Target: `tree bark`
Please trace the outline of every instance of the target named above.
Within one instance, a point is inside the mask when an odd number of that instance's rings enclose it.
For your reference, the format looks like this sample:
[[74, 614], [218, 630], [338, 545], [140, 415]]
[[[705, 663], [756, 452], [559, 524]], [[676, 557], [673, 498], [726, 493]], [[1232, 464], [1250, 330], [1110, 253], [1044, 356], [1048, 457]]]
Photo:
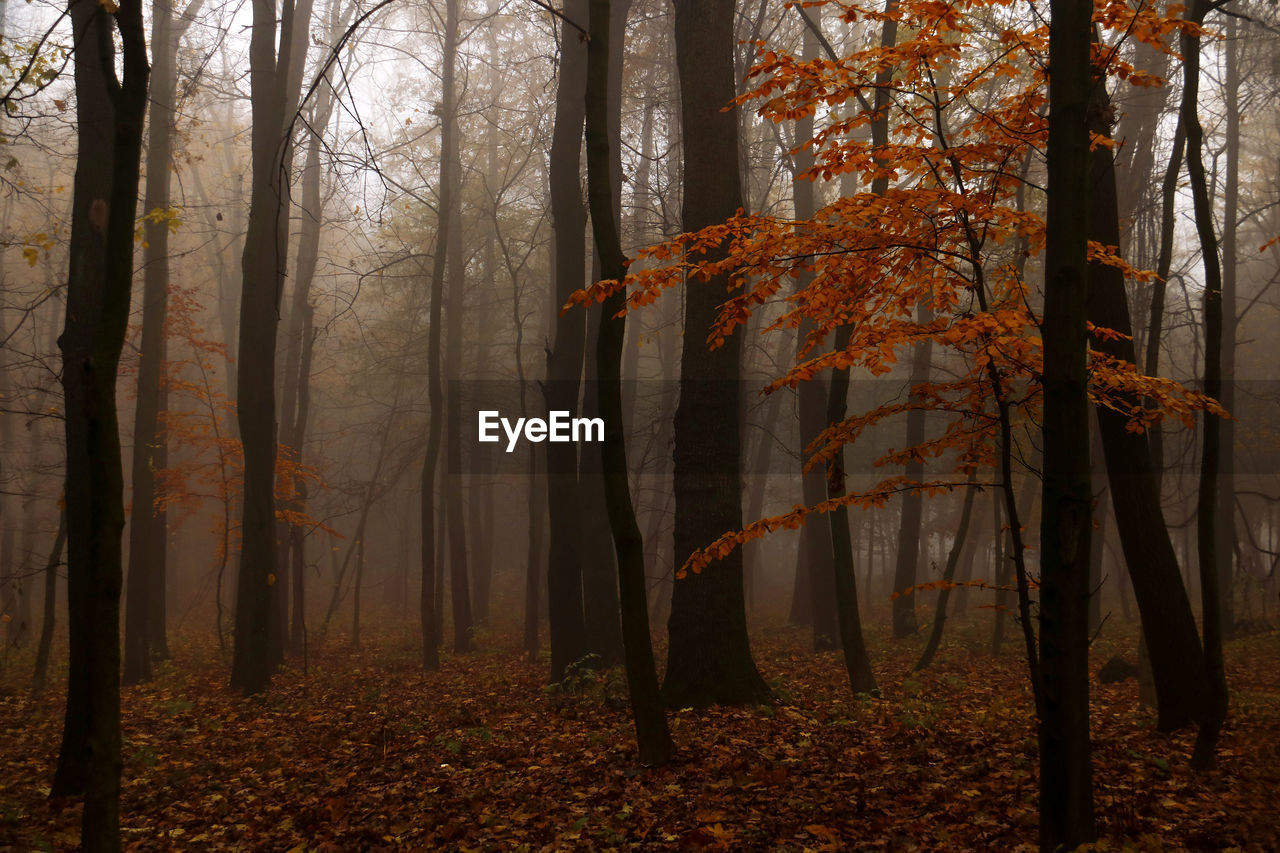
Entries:
[[1095, 838], [1092, 794], [1088, 664], [1088, 590], [1092, 495], [1089, 472], [1086, 314], [1088, 197], [1078, 189], [1088, 181], [1090, 91], [1094, 84], [1090, 52], [1092, 5], [1078, 0], [1051, 0], [1049, 101], [1048, 186], [1045, 269], [1043, 411], [1043, 499], [1041, 529], [1040, 659], [1043, 700], [1039, 724], [1041, 813], [1040, 840], [1041, 850], [1071, 849]]
[[[894, 580], [894, 591], [900, 594], [892, 601], [892, 621], [894, 638], [901, 638], [914, 634], [918, 629], [915, 611], [916, 596], [913, 589], [917, 581], [923, 510], [923, 495], [909, 491], [903, 498], [895, 561]], [[915, 388], [929, 382], [929, 372], [932, 355], [932, 340], [926, 340], [915, 345], [912, 360], [909, 394], [916, 396]], [[909, 409], [907, 416], [905, 446], [915, 447], [923, 443], [925, 438], [925, 412], [922, 407]], [[924, 475], [924, 459], [914, 459], [906, 465], [905, 475], [909, 480], [920, 482]], [[918, 307], [920, 324], [932, 321], [932, 312], [922, 304]]]
[[[650, 641], [643, 545], [629, 490], [620, 379], [621, 354], [625, 336], [625, 317], [615, 317], [625, 306], [621, 290], [604, 302], [596, 353], [600, 414], [605, 423], [605, 441], [601, 449], [607, 510], [617, 558], [627, 681], [641, 764], [652, 767], [667, 762], [674, 751], [666, 720]], [[609, 122], [612, 112], [610, 101], [610, 62], [622, 59], [611, 43], [622, 38], [621, 27], [610, 27], [613, 11], [625, 13], [626, 3], [613, 0], [590, 0], [590, 39], [588, 43], [585, 126], [591, 221], [604, 280], [623, 281], [627, 269], [618, 234], [619, 206], [613, 189]]]
[[[1201, 719], [1207, 681], [1194, 615], [1181, 578], [1177, 558], [1162, 513], [1157, 476], [1146, 434], [1132, 432], [1127, 428], [1128, 416], [1097, 404], [1096, 413], [1121, 544], [1143, 622], [1158, 698], [1158, 727], [1167, 732]], [[1115, 173], [1111, 150], [1100, 145], [1090, 152], [1089, 238], [1105, 245], [1117, 246], [1120, 238]], [[1116, 267], [1097, 263], [1089, 266], [1090, 291], [1087, 308], [1090, 323], [1132, 336], [1123, 272]], [[1136, 355], [1131, 336], [1120, 340], [1098, 339], [1093, 341], [1094, 348], [1125, 362], [1134, 363]], [[1094, 133], [1110, 135], [1105, 118], [1111, 104], [1104, 88], [1096, 88], [1090, 115]]]
[[[586, 47], [573, 25], [560, 20], [560, 60], [555, 121], [549, 163], [550, 202], [554, 236], [554, 270], [553, 315], [584, 282], [586, 216], [580, 192], [580, 170], [585, 108]], [[560, 682], [567, 667], [587, 654], [583, 605], [577, 474], [577, 449], [571, 444], [547, 443], [546, 450], [548, 505], [550, 517], [547, 572], [551, 658], [550, 682]], [[544, 395], [547, 411], [576, 412], [585, 345], [586, 313], [574, 311], [555, 317], [553, 343], [548, 354]], [[565, 0], [564, 16], [575, 23], [587, 21], [587, 0]]]
[[[119, 851], [120, 729], [120, 595], [122, 583], [123, 479], [116, 404], [116, 375], [128, 324], [133, 267], [133, 231], [138, 201], [141, 149], [149, 70], [140, 0], [122, 0], [114, 17], [92, 0], [71, 0], [68, 6], [73, 28], [78, 147], [73, 203], [66, 322], [59, 344], [63, 357], [66, 452], [70, 672], [63, 737], [52, 795], [84, 794], [81, 847], [84, 851]], [[123, 79], [116, 79], [112, 24], [121, 38]]]
[[[1200, 576], [1205, 665], [1208, 681], [1207, 701], [1192, 758], [1192, 767], [1205, 770], [1214, 764], [1217, 741], [1228, 710], [1228, 692], [1224, 672], [1218, 565], [1217, 529], [1221, 454], [1221, 418], [1206, 412], [1202, 418], [1201, 468], [1197, 500], [1197, 553]], [[1192, 192], [1195, 221], [1204, 271], [1204, 394], [1216, 399], [1222, 395], [1223, 304], [1223, 283], [1213, 209], [1203, 162], [1204, 133], [1198, 117], [1198, 95], [1200, 72], [1200, 36], [1184, 32], [1181, 39], [1184, 73], [1180, 119], [1186, 131], [1187, 167]], [[1209, 0], [1194, 0], [1187, 17], [1196, 25], [1202, 25], [1210, 5]]]
[[231, 686], [248, 696], [265, 690], [283, 653], [283, 631], [278, 624], [279, 608], [273, 609], [277, 576], [285, 567], [277, 565], [274, 492], [277, 445], [276, 417], [275, 356], [280, 301], [285, 275], [289, 229], [287, 175], [293, 158], [292, 117], [296, 113], [312, 0], [284, 0], [278, 23], [279, 50], [277, 55], [277, 12], [274, 0], [254, 0], [250, 48], [252, 190], [244, 249], [237, 378], [237, 416], [244, 458], [241, 542]]
[[46, 562], [44, 573], [44, 597], [40, 638], [38, 643], [36, 660], [33, 677], [33, 693], [42, 692], [46, 682], [49, 658], [56, 621], [57, 568], [62, 564], [62, 556], [67, 534], [66, 515], [63, 510], [59, 515], [59, 524], [52, 549]]
[[[685, 288], [685, 317], [679, 401], [674, 421], [675, 560], [678, 564], [728, 530], [741, 528], [741, 447], [739, 395], [740, 335], [730, 336], [721, 347], [708, 351], [708, 337], [729, 283], [724, 275], [705, 281], [690, 281]], [[736, 109], [729, 108], [736, 91], [733, 78], [734, 8], [732, 0], [674, 0], [676, 53], [681, 93], [681, 127], [684, 155], [683, 227], [687, 232], [724, 222], [741, 207]], [[670, 707], [754, 703], [771, 695], [752, 658], [747, 632], [740, 548], [675, 583], [668, 626], [670, 640], [663, 695]]]

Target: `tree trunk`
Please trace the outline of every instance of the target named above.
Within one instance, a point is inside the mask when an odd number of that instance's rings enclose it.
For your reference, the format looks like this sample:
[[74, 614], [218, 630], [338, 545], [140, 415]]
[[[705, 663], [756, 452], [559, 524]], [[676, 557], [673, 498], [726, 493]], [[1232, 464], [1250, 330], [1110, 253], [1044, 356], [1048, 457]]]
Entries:
[[[629, 490], [620, 379], [621, 354], [625, 336], [625, 318], [613, 316], [624, 308], [624, 297], [621, 291], [604, 301], [596, 354], [600, 415], [605, 421], [605, 443], [601, 449], [607, 510], [618, 563], [627, 678], [640, 762], [648, 767], [665, 763], [674, 751], [666, 720], [650, 641], [643, 545]], [[591, 221], [604, 280], [622, 281], [627, 269], [617, 230], [619, 207], [613, 188], [609, 124], [612, 113], [610, 64], [620, 61], [621, 27], [610, 27], [612, 13], [618, 12], [625, 21], [626, 0], [591, 0], [585, 125]]]
[[49, 656], [56, 623], [57, 570], [62, 561], [62, 555], [67, 535], [66, 515], [64, 511], [59, 513], [59, 525], [52, 549], [46, 562], [44, 573], [44, 596], [41, 631], [33, 677], [33, 693], [38, 693], [42, 691], [46, 682]]
[[[142, 135], [149, 73], [140, 0], [123, 0], [113, 17], [92, 0], [70, 0], [74, 44], [78, 150], [74, 190], [65, 329], [59, 341], [63, 357], [66, 453], [70, 673], [62, 744], [52, 794], [84, 794], [81, 847], [86, 851], [119, 851], [119, 795], [121, 770], [119, 601], [122, 583], [123, 481], [116, 403], [116, 375], [128, 324], [133, 266], [133, 232], [138, 200]], [[123, 80], [115, 78], [113, 23], [121, 36]]]
[[[876, 685], [865, 646], [859, 608], [847, 509], [843, 504], [829, 514], [829, 526], [833, 552], [833, 569], [841, 642], [850, 689], [855, 694], [874, 692]], [[829, 424], [841, 423], [846, 416], [849, 370], [836, 371], [831, 381], [827, 420]], [[841, 497], [845, 491], [844, 448], [827, 464], [827, 489], [829, 498]], [[852, 326], [844, 325], [837, 330], [835, 344], [837, 350], [847, 348], [852, 334]], [[882, 96], [877, 93], [877, 105]]]
[[[553, 313], [568, 301], [570, 295], [584, 285], [585, 213], [580, 194], [580, 168], [585, 105], [586, 46], [572, 25], [560, 19], [561, 50], [554, 130], [549, 160], [550, 205], [554, 236], [554, 272]], [[550, 682], [560, 682], [567, 667], [587, 654], [583, 605], [577, 474], [577, 447], [567, 443], [547, 443], [546, 450], [548, 505], [550, 520], [547, 571], [551, 658]], [[555, 317], [553, 341], [548, 357], [544, 395], [547, 411], [576, 412], [586, 335], [586, 312], [574, 311]], [[565, 0], [564, 16], [575, 23], [587, 21], [587, 0]]]
[[[274, 493], [277, 444], [276, 425], [275, 355], [280, 299], [285, 275], [289, 229], [287, 176], [292, 160], [292, 120], [297, 104], [312, 4], [310, 0], [285, 0], [279, 19], [279, 51], [277, 56], [277, 11], [273, 0], [254, 0], [250, 50], [252, 189], [244, 251], [236, 391], [237, 416], [244, 458], [241, 542], [231, 686], [248, 696], [265, 690], [283, 653], [282, 643], [272, 645], [274, 588], [281, 566], [277, 566]], [[283, 632], [277, 628], [275, 634], [282, 642]]]
[[915, 671], [920, 671], [929, 667], [934, 659], [941, 640], [946, 619], [946, 610], [951, 590], [949, 586], [953, 581], [958, 563], [962, 554], [966, 549], [966, 539], [970, 522], [974, 498], [977, 488], [973, 485], [974, 477], [972, 472], [969, 477], [969, 485], [966, 490], [960, 518], [944, 570], [943, 579], [943, 586], [936, 605], [934, 622], [925, 648], [915, 667]]
[[157, 0], [152, 5], [152, 53], [154, 61], [150, 90], [151, 113], [148, 139], [144, 214], [161, 216], [144, 221], [142, 334], [137, 383], [132, 464], [132, 500], [123, 671], [123, 683], [130, 684], [151, 680], [151, 656], [168, 657], [165, 620], [167, 520], [165, 510], [155, 508], [156, 491], [155, 472], [167, 467], [167, 437], [159, 428], [159, 413], [167, 408], [164, 367], [167, 345], [164, 333], [169, 283], [169, 219], [172, 153], [177, 75], [177, 46], [188, 24], [203, 2], [199, 0], [176, 22], [169, 1]]
[[[1117, 528], [1145, 630], [1158, 697], [1158, 728], [1169, 731], [1201, 719], [1207, 681], [1195, 620], [1179, 571], [1177, 558], [1163, 518], [1156, 474], [1146, 435], [1127, 430], [1127, 416], [1099, 404], [1096, 411], [1113, 499]], [[1111, 150], [1100, 145], [1090, 153], [1089, 237], [1105, 245], [1118, 245], [1120, 233], [1117, 209], [1116, 180]], [[1089, 267], [1090, 289], [1087, 318], [1097, 326], [1132, 335], [1123, 273], [1113, 265], [1093, 264]], [[1136, 356], [1131, 337], [1119, 340], [1099, 339], [1092, 342], [1095, 349], [1132, 364]], [[1101, 86], [1096, 90], [1090, 117], [1094, 132], [1107, 135], [1105, 117], [1110, 105], [1106, 91]]]
[[[913, 589], [917, 581], [923, 510], [923, 495], [909, 491], [903, 498], [895, 561], [894, 592], [899, 593], [892, 603], [892, 621], [894, 638], [902, 638], [915, 633], [918, 629], [914, 606], [917, 597]], [[911, 396], [916, 397], [915, 389], [928, 382], [933, 342], [926, 340], [915, 345], [910, 376]], [[925, 412], [923, 407], [910, 408], [907, 416], [905, 446], [916, 447], [923, 443], [925, 438]], [[906, 467], [905, 475], [909, 480], [919, 482], [924, 476], [924, 459], [913, 459]], [[924, 304], [918, 307], [920, 324], [932, 321], [932, 312]]]
[[1048, 199], [1045, 266], [1043, 413], [1043, 500], [1041, 526], [1040, 658], [1043, 701], [1039, 726], [1041, 815], [1040, 844], [1042, 850], [1070, 849], [1095, 839], [1089, 724], [1088, 644], [1089, 552], [1092, 496], [1089, 467], [1086, 316], [1088, 195], [1079, 191], [1089, 177], [1089, 105], [1093, 80], [1090, 47], [1092, 5], [1076, 0], [1051, 0], [1048, 169]]
[[[792, 608], [791, 621], [796, 624], [812, 624], [814, 651], [836, 649], [839, 632], [830, 524], [816, 523], [802, 527]], [[816, 376], [812, 381], [802, 383], [797, 389], [802, 464], [806, 459], [805, 450], [827, 426], [828, 382]], [[792, 184], [795, 219], [800, 222], [813, 219], [817, 206], [813, 181], [801, 176], [814, 165], [813, 151], [805, 147], [794, 156], [794, 172]], [[802, 498], [806, 505], [813, 506], [826, 498], [826, 483], [822, 466], [815, 466], [801, 477]], [[803, 144], [814, 136], [814, 120], [811, 114], [796, 121], [796, 141]], [[818, 46], [815, 34], [806, 26], [803, 37], [803, 58], [817, 58]], [[812, 282], [813, 274], [806, 270], [796, 277], [796, 292], [802, 292]], [[812, 323], [804, 322], [799, 333], [802, 346], [812, 330]]]
[[[678, 564], [726, 531], [742, 527], [739, 374], [741, 335], [730, 336], [723, 345], [709, 352], [707, 339], [725, 295], [729, 277], [723, 275], [685, 287], [685, 317], [679, 402], [674, 421], [675, 558]], [[735, 93], [733, 74], [733, 0], [674, 0], [676, 53], [681, 93], [681, 130], [684, 154], [683, 227], [687, 232], [724, 222], [743, 205], [738, 169], [737, 110], [729, 108]], [[674, 584], [669, 627], [670, 642], [663, 694], [670, 707], [753, 703], [771, 695], [752, 658], [747, 634], [740, 548]]]
[[[1237, 225], [1239, 202], [1240, 120], [1239, 92], [1240, 86], [1239, 54], [1240, 44], [1236, 36], [1237, 24], [1235, 17], [1228, 16], [1226, 20], [1227, 33], [1223, 48], [1226, 55], [1226, 70], [1224, 89], [1226, 127], [1224, 133], [1226, 174], [1223, 188], [1222, 267], [1220, 368], [1221, 381], [1218, 400], [1228, 412], [1235, 413], [1235, 369], [1237, 338]], [[1234, 576], [1233, 549], [1237, 539], [1235, 528], [1235, 420], [1226, 419], [1219, 423], [1219, 475], [1214, 526], [1216, 539], [1215, 562], [1218, 576], [1219, 620], [1222, 634], [1228, 638], [1234, 631], [1235, 619], [1233, 601]]]
[[[1192, 759], [1192, 767], [1205, 770], [1214, 764], [1217, 741], [1228, 710], [1228, 693], [1223, 662], [1222, 629], [1218, 572], [1218, 514], [1221, 435], [1221, 418], [1206, 412], [1202, 418], [1202, 452], [1196, 516], [1197, 552], [1200, 575], [1205, 666], [1207, 673], [1207, 701]], [[1198, 117], [1198, 95], [1200, 71], [1200, 36], [1183, 33], [1180, 48], [1185, 62], [1180, 120], [1186, 131], [1187, 166], [1204, 271], [1204, 394], [1216, 399], [1222, 396], [1223, 284], [1214, 218], [1203, 161], [1204, 132]], [[1187, 17], [1196, 25], [1202, 25], [1210, 5], [1209, 0], [1194, 0]]]

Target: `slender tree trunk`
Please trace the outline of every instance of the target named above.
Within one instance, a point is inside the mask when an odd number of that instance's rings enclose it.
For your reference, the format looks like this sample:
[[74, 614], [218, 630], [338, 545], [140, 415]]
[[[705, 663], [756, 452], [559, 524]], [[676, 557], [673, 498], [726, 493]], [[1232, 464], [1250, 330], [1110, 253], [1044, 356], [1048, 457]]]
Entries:
[[1049, 101], [1048, 186], [1045, 269], [1043, 412], [1043, 503], [1041, 525], [1040, 660], [1043, 697], [1039, 729], [1041, 810], [1040, 845], [1043, 851], [1070, 849], [1095, 838], [1092, 796], [1088, 666], [1088, 590], [1092, 495], [1089, 468], [1086, 344], [1087, 228], [1088, 196], [1078, 190], [1088, 179], [1090, 91], [1094, 85], [1090, 49], [1092, 5], [1078, 0], [1051, 0]]
[[[1158, 726], [1163, 730], [1177, 729], [1201, 718], [1206, 683], [1200, 643], [1191, 606], [1180, 577], [1177, 558], [1163, 518], [1156, 473], [1146, 435], [1128, 430], [1128, 416], [1099, 404], [1095, 408], [1106, 463], [1117, 527], [1142, 619], [1158, 695]], [[1134, 363], [1135, 357], [1123, 272], [1114, 266], [1093, 263], [1089, 268], [1090, 293], [1087, 304], [1088, 320], [1098, 326], [1119, 332], [1127, 337], [1119, 340], [1095, 339], [1093, 347], [1124, 362]], [[1105, 245], [1118, 245], [1120, 237], [1115, 174], [1111, 149], [1099, 145], [1090, 152], [1089, 238]], [[1106, 137], [1109, 131], [1105, 117], [1111, 105], [1104, 87], [1094, 90], [1091, 122], [1093, 131]]]
[[67, 535], [66, 515], [64, 511], [59, 513], [59, 525], [52, 549], [46, 562], [44, 573], [44, 597], [41, 630], [33, 678], [33, 693], [42, 692], [47, 679], [48, 663], [56, 621], [57, 568], [62, 564], [62, 555]]
[[[685, 333], [683, 337], [679, 403], [674, 420], [675, 559], [679, 565], [695, 550], [708, 545], [725, 531], [741, 528], [741, 434], [738, 420], [741, 335], [731, 335], [721, 347], [708, 351], [707, 338], [726, 293], [728, 278], [722, 275], [685, 288]], [[738, 168], [737, 110], [729, 108], [736, 91], [733, 77], [734, 7], [732, 0], [674, 0], [676, 53], [681, 92], [681, 127], [684, 155], [683, 226], [687, 232], [724, 222], [743, 205]], [[752, 658], [747, 632], [740, 548], [730, 554], [675, 582], [668, 626], [670, 641], [663, 693], [668, 705], [674, 707], [753, 703], [771, 695]]]
[[164, 333], [169, 285], [169, 210], [177, 72], [176, 61], [178, 44], [192, 16], [198, 12], [202, 2], [193, 3], [187, 14], [175, 22], [170, 2], [157, 0], [152, 5], [152, 53], [154, 60], [150, 89], [151, 114], [148, 135], [144, 215], [161, 214], [144, 222], [142, 335], [137, 384], [132, 465], [132, 500], [123, 671], [123, 683], [130, 684], [151, 680], [151, 656], [168, 657], [165, 621], [167, 518], [164, 510], [155, 508], [156, 493], [155, 472], [167, 467], [167, 437], [159, 427], [159, 413], [167, 408], [164, 366], [167, 344]]
[[[923, 510], [923, 494], [909, 492], [902, 500], [902, 512], [898, 534], [894, 576], [894, 591], [900, 594], [892, 601], [892, 622], [895, 639], [914, 634], [917, 630], [914, 587], [917, 581]], [[915, 344], [910, 378], [911, 394], [918, 399], [915, 389], [929, 381], [930, 362], [932, 357], [932, 342], [928, 340]], [[925, 409], [919, 406], [908, 410], [905, 443], [907, 447], [917, 447], [925, 440]], [[922, 481], [924, 474], [924, 459], [913, 459], [906, 467], [905, 476], [912, 481]], [[932, 312], [924, 304], [918, 307], [920, 324], [932, 321]]]
[[285, 0], [278, 16], [274, 0], [253, 0], [250, 50], [252, 187], [249, 218], [242, 261], [243, 281], [240, 310], [239, 369], [237, 373], [237, 418], [244, 455], [241, 545], [231, 686], [248, 696], [265, 690], [283, 653], [283, 631], [273, 625], [280, 613], [273, 606], [278, 571], [275, 536], [275, 467], [277, 447], [276, 420], [275, 354], [280, 301], [286, 266], [289, 229], [287, 175], [293, 159], [292, 120], [297, 105], [312, 5], [311, 0]]
[[[854, 694], [869, 693], [877, 688], [865, 645], [859, 607], [847, 508], [843, 505], [828, 514], [833, 554], [833, 569], [841, 643], [850, 687]], [[830, 425], [843, 421], [846, 415], [849, 372], [845, 369], [836, 372], [831, 381], [827, 420]], [[827, 464], [827, 480], [828, 498], [841, 497], [845, 492], [844, 449]], [[844, 325], [836, 331], [835, 350], [846, 349], [852, 334], [852, 326]]]
[[[1228, 412], [1235, 413], [1235, 369], [1237, 338], [1237, 224], [1239, 203], [1240, 119], [1239, 92], [1240, 84], [1239, 51], [1236, 17], [1228, 16], [1226, 20], [1226, 39], [1223, 46], [1226, 56], [1226, 72], [1224, 84], [1226, 171], [1223, 189], [1222, 268], [1220, 370], [1221, 380], [1218, 400]], [[1216, 543], [1215, 560], [1218, 575], [1220, 624], [1223, 636], [1230, 637], [1235, 627], [1233, 550], [1237, 540], [1235, 526], [1235, 421], [1227, 419], [1219, 423], [1219, 475], [1214, 527]]]
[[[84, 794], [81, 846], [84, 851], [119, 851], [120, 729], [120, 595], [122, 583], [123, 481], [116, 403], [116, 375], [128, 324], [133, 267], [133, 231], [138, 201], [141, 149], [149, 70], [140, 0], [122, 0], [114, 17], [92, 0], [70, 0], [74, 47], [78, 149], [74, 190], [65, 329], [59, 341], [63, 357], [66, 452], [70, 674], [62, 743], [52, 794]], [[123, 80], [116, 79], [112, 25], [121, 37]]]
[[[795, 624], [812, 624], [814, 651], [835, 649], [839, 633], [830, 524], [816, 523], [803, 526], [798, 554], [791, 620]], [[802, 384], [797, 389], [802, 464], [806, 459], [805, 450], [827, 426], [828, 382], [818, 377]], [[814, 166], [813, 152], [806, 148], [794, 155], [793, 200], [796, 221], [802, 222], [812, 219], [817, 208], [813, 180], [801, 176]], [[812, 506], [827, 498], [823, 466], [815, 466], [801, 477], [802, 497], [806, 505]], [[796, 141], [802, 143], [811, 139], [815, 132], [813, 115], [807, 115], [796, 122]], [[814, 59], [819, 54], [816, 35], [806, 26], [803, 37], [803, 58]], [[811, 282], [814, 274], [805, 270], [796, 279], [796, 292], [802, 292]], [[813, 329], [806, 321], [799, 332], [802, 344]]]
[[450, 583], [455, 653], [464, 653], [471, 649], [473, 629], [462, 482], [461, 422], [462, 408], [462, 336], [465, 308], [465, 265], [461, 227], [461, 164], [458, 145], [456, 64], [458, 55], [459, 0], [446, 0], [445, 47], [442, 86], [446, 91], [448, 110], [442, 109], [442, 169], [447, 164], [456, 193], [453, 202], [454, 227], [450, 229], [446, 246], [447, 262], [447, 297], [448, 317], [446, 329], [445, 361], [450, 377], [446, 390], [444, 437], [445, 441], [446, 469], [443, 485], [445, 500], [445, 517], [449, 548]]
[[[669, 733], [651, 646], [645, 584], [644, 549], [629, 490], [620, 379], [621, 354], [625, 335], [625, 317], [614, 317], [625, 305], [621, 291], [605, 301], [596, 353], [600, 414], [605, 423], [605, 442], [602, 449], [606, 502], [617, 561], [628, 686], [641, 764], [652, 766], [665, 763], [675, 750]], [[609, 123], [611, 115], [610, 64], [621, 60], [621, 52], [610, 45], [622, 37], [621, 27], [611, 27], [611, 13], [620, 12], [625, 20], [626, 1], [590, 0], [591, 39], [588, 44], [585, 126], [591, 219], [604, 280], [622, 281], [626, 273], [626, 262], [619, 242], [617, 219], [619, 207], [612, 185]]]
[[[1199, 770], [1213, 766], [1218, 738], [1228, 710], [1228, 693], [1223, 662], [1222, 631], [1218, 569], [1217, 529], [1221, 458], [1221, 418], [1206, 412], [1202, 419], [1202, 453], [1197, 505], [1197, 552], [1200, 575], [1205, 664], [1208, 678], [1207, 704], [1191, 762]], [[1187, 166], [1204, 271], [1204, 394], [1216, 399], [1222, 397], [1223, 303], [1223, 283], [1213, 211], [1203, 161], [1204, 132], [1198, 117], [1198, 96], [1200, 72], [1200, 36], [1184, 33], [1180, 41], [1184, 64], [1183, 96], [1179, 115], [1187, 136]], [[1209, 0], [1194, 0], [1187, 17], [1196, 25], [1202, 25], [1210, 5]]]
[[973, 484], [974, 478], [972, 472], [969, 477], [970, 484], [966, 490], [956, 534], [949, 552], [943, 575], [943, 587], [938, 598], [933, 625], [925, 648], [915, 667], [915, 671], [920, 671], [929, 667], [934, 659], [941, 640], [946, 619], [946, 610], [951, 589], [948, 585], [953, 582], [959, 559], [966, 548], [966, 541], [976, 488]]

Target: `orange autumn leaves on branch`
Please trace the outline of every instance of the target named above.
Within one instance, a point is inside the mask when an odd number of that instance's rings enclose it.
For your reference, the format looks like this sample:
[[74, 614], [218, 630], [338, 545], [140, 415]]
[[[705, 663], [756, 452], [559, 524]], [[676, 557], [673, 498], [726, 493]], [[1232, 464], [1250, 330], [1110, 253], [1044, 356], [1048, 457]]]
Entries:
[[[813, 115], [816, 135], [800, 144], [815, 157], [806, 179], [852, 181], [856, 186], [803, 220], [741, 212], [727, 222], [644, 249], [624, 282], [601, 282], [574, 295], [570, 305], [597, 301], [625, 286], [628, 310], [652, 303], [669, 287], [727, 273], [732, 284], [707, 344], [718, 347], [761, 306], [781, 300], [786, 309], [766, 330], [810, 328], [794, 365], [765, 392], [812, 379], [822, 371], [858, 369], [873, 377], [885, 375], [918, 343], [931, 340], [941, 351], [947, 379], [914, 386], [899, 397], [829, 427], [811, 444], [808, 466], [826, 464], [867, 429], [915, 407], [949, 416], [942, 432], [914, 447], [888, 450], [875, 464], [896, 466], [912, 459], [949, 459], [957, 475], [922, 483], [891, 475], [872, 487], [754, 522], [721, 538], [690, 558], [678, 574], [697, 570], [747, 540], [802, 524], [808, 515], [845, 505], [876, 506], [906, 491], [945, 492], [962, 486], [970, 471], [994, 464], [1001, 427], [994, 403], [1000, 402], [1022, 437], [1038, 423], [1042, 363], [1036, 267], [1045, 242], [1041, 179], [1046, 141], [1048, 27], [1036, 7], [1007, 0], [899, 0], [888, 13], [855, 3], [803, 3], [834, 10], [857, 46], [844, 56], [803, 60], [760, 41], [750, 90], [739, 99], [776, 123]], [[1167, 415], [1189, 424], [1199, 410], [1226, 415], [1216, 402], [1171, 380], [1143, 375], [1135, 366], [1091, 350], [1090, 393], [1093, 402], [1130, 415], [1130, 429], [1140, 432]], [[1097, 0], [1094, 19], [1104, 34], [1094, 60], [1104, 78], [1145, 86], [1163, 82], [1137, 71], [1119, 52], [1123, 39], [1136, 39], [1171, 53], [1171, 38], [1184, 26], [1179, 7]], [[1130, 281], [1150, 280], [1153, 274], [1130, 266], [1113, 246], [1090, 245], [1090, 262], [1119, 267]], [[870, 127], [878, 117], [869, 103], [885, 95], [888, 144], [872, 145]], [[897, 23], [898, 40], [890, 47], [878, 47], [877, 30], [889, 18]], [[836, 352], [822, 348], [840, 326], [851, 330], [849, 344]], [[889, 180], [886, 192], [869, 191], [876, 177]], [[877, 93], [876, 76], [888, 71], [890, 83]], [[1091, 332], [1099, 341], [1117, 333], [1096, 327]], [[797, 289], [802, 272], [811, 278]]]
[[[177, 513], [177, 524], [199, 513], [207, 499], [228, 507], [238, 499], [243, 487], [243, 449], [231, 428], [235, 407], [216, 386], [215, 359], [226, 360], [226, 345], [206, 337], [196, 320], [202, 308], [193, 290], [171, 284], [165, 332], [166, 339], [181, 343], [189, 353], [186, 358], [167, 361], [163, 384], [168, 396], [168, 408], [160, 412], [160, 426], [170, 445], [170, 465], [156, 472], [157, 482], [155, 509]], [[276, 516], [280, 521], [337, 534], [332, 529], [303, 512], [288, 508], [308, 485], [325, 486], [316, 467], [300, 464], [294, 455], [281, 446], [276, 461]], [[220, 551], [234, 545], [238, 532], [227, 512], [218, 513], [210, 530], [220, 540], [218, 560], [226, 556]]]

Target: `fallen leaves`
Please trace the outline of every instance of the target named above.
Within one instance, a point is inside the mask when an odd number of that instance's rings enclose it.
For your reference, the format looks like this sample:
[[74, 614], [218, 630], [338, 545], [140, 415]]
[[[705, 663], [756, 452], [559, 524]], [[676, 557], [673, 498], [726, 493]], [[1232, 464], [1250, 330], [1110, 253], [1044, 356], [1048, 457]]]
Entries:
[[[532, 665], [499, 637], [471, 656], [447, 658], [440, 673], [420, 673], [412, 642], [386, 636], [360, 654], [332, 648], [313, 654], [309, 675], [287, 669], [267, 696], [245, 701], [225, 690], [225, 667], [211, 650], [176, 647], [178, 661], [163, 666], [155, 684], [125, 689], [123, 837], [128, 850], [270, 849], [299, 851], [378, 850], [996, 850], [1033, 849], [1037, 826], [1035, 733], [1023, 664], [1015, 654], [994, 658], [965, 650], [985, 646], [988, 621], [978, 618], [968, 634], [958, 629], [934, 670], [911, 674], [919, 642], [894, 643], [874, 632], [868, 637], [884, 698], [849, 697], [838, 656], [809, 654], [807, 634], [773, 628], [755, 642], [758, 665], [780, 686], [778, 706], [681, 710], [671, 715], [680, 752], [672, 765], [654, 770], [637, 769], [630, 718], [607, 697], [607, 674], [575, 693], [551, 696], [542, 690], [546, 665]], [[1138, 709], [1136, 684], [1094, 685], [1095, 790], [1100, 831], [1113, 849], [1275, 849], [1280, 828], [1272, 797], [1280, 779], [1280, 662], [1274, 633], [1234, 642], [1227, 647], [1234, 700], [1217, 771], [1197, 777], [1185, 767], [1194, 733], [1158, 734], [1151, 713]], [[75, 848], [79, 805], [44, 799], [61, 732], [60, 696], [33, 702], [12, 683], [0, 683], [0, 849]], [[1102, 637], [1108, 652], [1133, 653], [1131, 627], [1119, 638]]]

